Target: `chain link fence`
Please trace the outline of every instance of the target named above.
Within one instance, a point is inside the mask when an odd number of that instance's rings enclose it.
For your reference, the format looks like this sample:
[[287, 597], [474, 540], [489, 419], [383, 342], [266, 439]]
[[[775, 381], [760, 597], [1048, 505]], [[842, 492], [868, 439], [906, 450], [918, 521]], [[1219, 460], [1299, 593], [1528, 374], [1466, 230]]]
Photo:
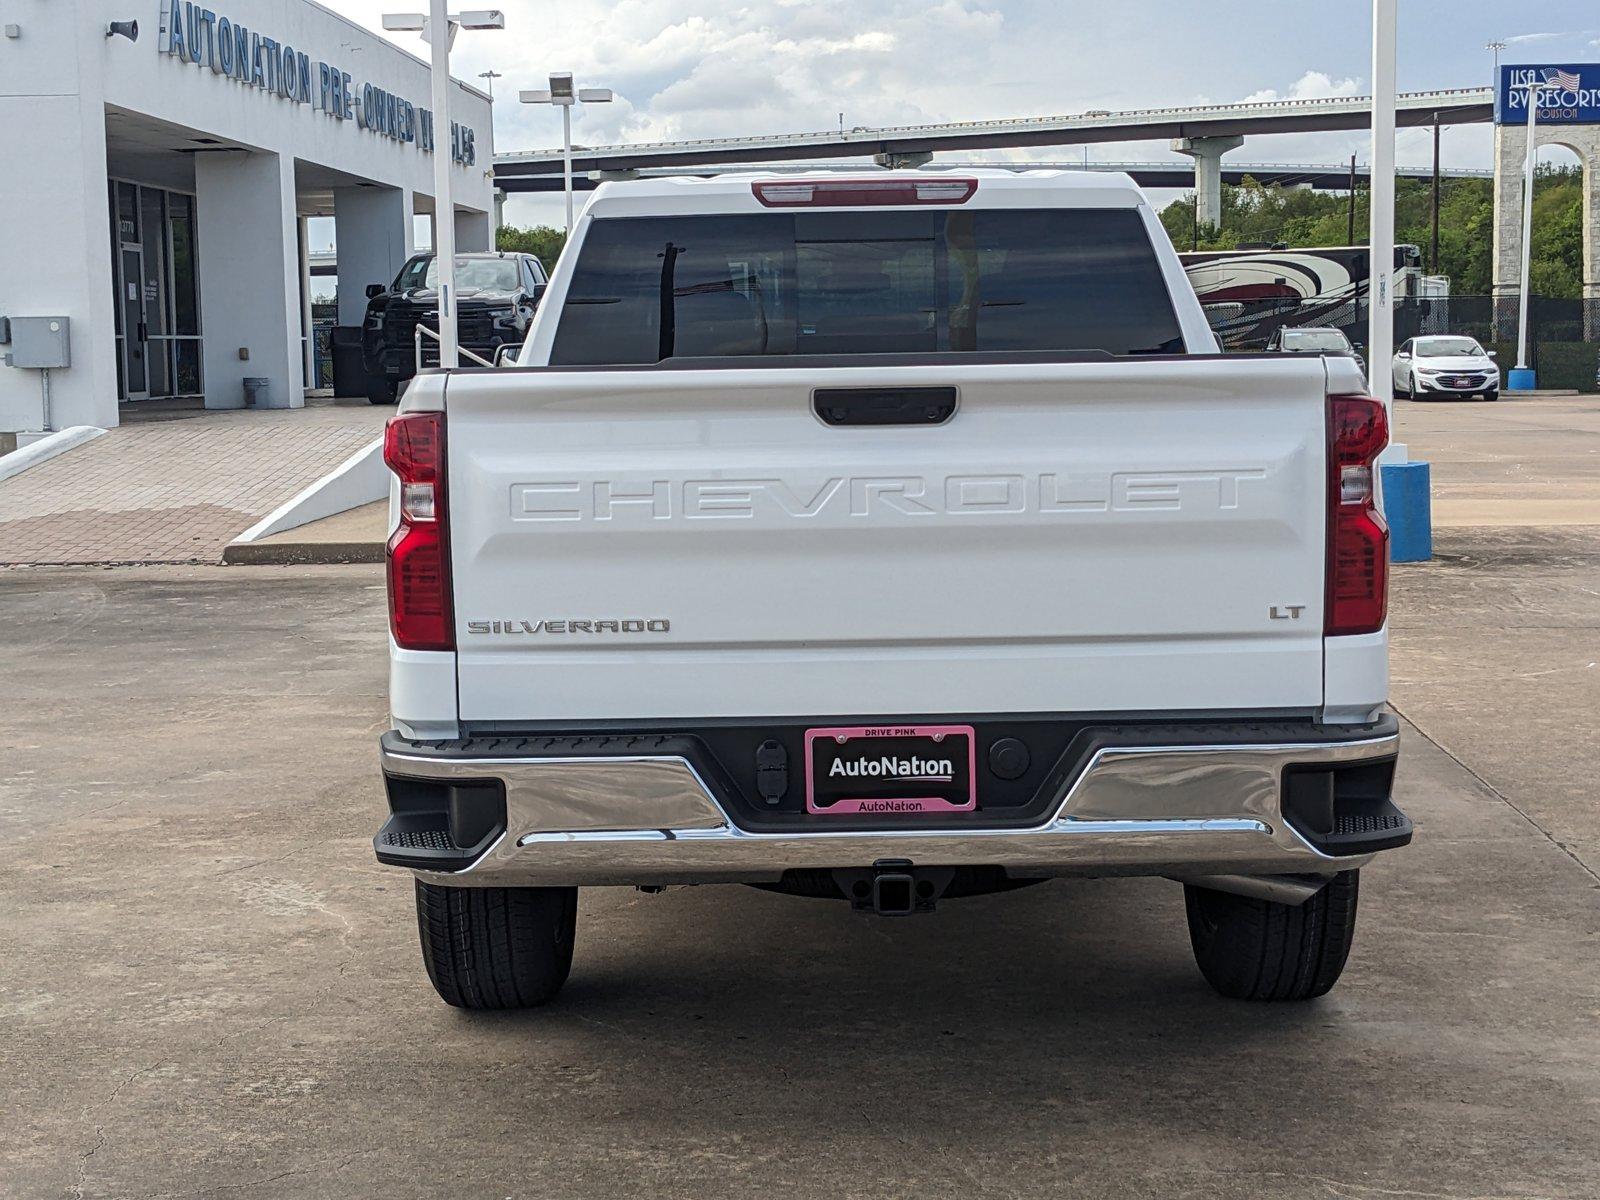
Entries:
[[[1536, 371], [1540, 388], [1600, 392], [1600, 299], [1568, 299], [1532, 296], [1529, 305], [1529, 365]], [[1322, 303], [1313, 300], [1268, 301], [1206, 305], [1207, 316], [1226, 350], [1261, 351], [1279, 328], [1309, 326], [1339, 328], [1363, 354], [1367, 337], [1368, 301], [1333, 298]], [[1509, 368], [1517, 359], [1518, 296], [1475, 296], [1402, 299], [1395, 313], [1395, 346], [1417, 336], [1449, 334], [1471, 336], [1496, 353], [1503, 368]]]

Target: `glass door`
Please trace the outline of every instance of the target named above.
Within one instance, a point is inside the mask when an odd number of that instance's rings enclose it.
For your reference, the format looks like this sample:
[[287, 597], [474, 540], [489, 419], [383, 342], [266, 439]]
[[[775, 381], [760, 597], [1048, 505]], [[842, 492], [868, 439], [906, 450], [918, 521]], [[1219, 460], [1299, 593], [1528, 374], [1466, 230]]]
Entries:
[[140, 187], [139, 202], [142, 255], [142, 273], [139, 277], [143, 313], [147, 393], [152, 396], [168, 396], [172, 394], [170, 371], [169, 315], [166, 192], [157, 189]]
[[195, 198], [187, 193], [167, 192], [172, 318], [172, 386], [174, 395], [201, 395], [203, 390], [200, 319], [198, 293]]
[[117, 304], [124, 398], [130, 400], [146, 399], [150, 395], [147, 365], [147, 328], [145, 320], [145, 270], [140, 218], [139, 189], [132, 183], [118, 182], [113, 185], [115, 192]]
[[131, 400], [203, 394], [195, 227], [194, 196], [119, 180], [111, 184], [116, 351], [120, 399]]

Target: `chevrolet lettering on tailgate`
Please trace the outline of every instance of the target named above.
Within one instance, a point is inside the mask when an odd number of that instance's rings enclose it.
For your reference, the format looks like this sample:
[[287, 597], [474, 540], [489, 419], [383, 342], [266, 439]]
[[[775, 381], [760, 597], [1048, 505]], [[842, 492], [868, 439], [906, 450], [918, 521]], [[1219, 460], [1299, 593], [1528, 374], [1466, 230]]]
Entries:
[[1240, 509], [1244, 484], [1265, 479], [1267, 473], [1258, 467], [1181, 471], [1130, 471], [1102, 474], [955, 474], [941, 477], [903, 476], [833, 476], [820, 480], [752, 479], [582, 479], [517, 483], [510, 490], [512, 520], [552, 522], [592, 520], [741, 519], [767, 514], [803, 520], [826, 516], [871, 517], [997, 516], [1035, 514], [1083, 514], [1145, 510], [1225, 512]]

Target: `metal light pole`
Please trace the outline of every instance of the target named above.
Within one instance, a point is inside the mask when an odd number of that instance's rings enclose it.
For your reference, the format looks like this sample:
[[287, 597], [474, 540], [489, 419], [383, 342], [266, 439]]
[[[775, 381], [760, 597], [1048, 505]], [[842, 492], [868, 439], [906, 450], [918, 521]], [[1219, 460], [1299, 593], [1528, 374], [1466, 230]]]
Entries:
[[1357, 156], [1352, 153], [1350, 162], [1349, 179], [1348, 220], [1347, 245], [1355, 246], [1355, 224], [1357, 189]]
[[1507, 43], [1498, 39], [1485, 43], [1484, 48], [1491, 51], [1494, 57], [1495, 87], [1498, 87], [1499, 73], [1499, 53], [1507, 48]]
[[548, 90], [524, 90], [519, 93], [521, 103], [538, 104], [550, 104], [561, 108], [563, 121], [563, 171], [565, 202], [565, 233], [570, 237], [573, 226], [572, 150], [570, 116], [572, 106], [576, 103], [605, 103], [614, 100], [613, 91], [605, 88], [588, 88], [574, 89], [572, 73], [568, 72], [550, 74]]
[[1519, 87], [1527, 93], [1527, 145], [1524, 168], [1524, 190], [1522, 219], [1517, 371], [1528, 371], [1528, 340], [1531, 262], [1531, 238], [1537, 146], [1536, 141], [1536, 121], [1539, 98], [1538, 91], [1544, 85], [1531, 80]]
[[1437, 275], [1439, 271], [1440, 208], [1441, 198], [1440, 151], [1440, 126], [1438, 114], [1435, 112], [1433, 122], [1433, 150], [1432, 171], [1430, 273]]
[[448, 108], [449, 70], [448, 62], [453, 30], [449, 28], [446, 0], [430, 0], [430, 27], [431, 67], [431, 99], [433, 111], [434, 227], [434, 251], [438, 278], [439, 365], [446, 369], [459, 366], [455, 276], [455, 239]]
[[504, 29], [504, 16], [500, 10], [476, 10], [449, 15], [446, 0], [430, 0], [430, 13], [384, 15], [383, 29], [393, 31], [420, 31], [431, 48], [432, 146], [435, 190], [434, 201], [434, 249], [438, 278], [439, 366], [450, 369], [459, 365], [456, 311], [454, 210], [452, 191], [453, 148], [449, 118], [449, 54], [457, 29]]
[[498, 78], [502, 77], [502, 73], [490, 69], [479, 73], [478, 77], [487, 80], [486, 88], [489, 99], [493, 102], [493, 81]]
[[1393, 402], [1392, 364], [1394, 331], [1393, 286], [1395, 232], [1395, 147], [1397, 0], [1373, 0], [1372, 101], [1369, 197], [1369, 261], [1368, 385], [1371, 394], [1390, 408]]

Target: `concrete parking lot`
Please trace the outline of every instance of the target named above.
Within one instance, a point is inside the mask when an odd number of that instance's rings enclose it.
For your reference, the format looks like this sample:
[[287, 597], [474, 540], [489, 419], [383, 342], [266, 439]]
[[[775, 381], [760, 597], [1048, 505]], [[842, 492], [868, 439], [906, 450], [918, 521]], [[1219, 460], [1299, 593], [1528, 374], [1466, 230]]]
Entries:
[[[0, 1196], [570, 1197], [661, 1196], [1594, 1197], [1600, 1186], [1600, 738], [1600, 510], [1589, 523], [1460, 526], [1439, 531], [1436, 562], [1395, 571], [1394, 697], [1406, 720], [1399, 800], [1418, 821], [1417, 841], [1364, 873], [1361, 929], [1346, 977], [1327, 999], [1298, 1007], [1264, 1007], [1219, 1000], [1192, 967], [1178, 885], [1156, 880], [1063, 883], [944, 905], [933, 917], [891, 922], [853, 916], [841, 906], [730, 887], [584, 893], [572, 983], [549, 1010], [471, 1017], [442, 1006], [423, 977], [406, 877], [373, 864], [368, 838], [384, 812], [373, 743], [386, 724], [383, 581], [378, 567], [37, 568], [0, 573], [0, 671], [10, 739], [0, 772], [0, 831], [9, 847], [0, 926]], [[1567, 419], [1521, 440], [1521, 473], [1600, 448], [1600, 432]], [[1413, 455], [1445, 437], [1450, 410], [1401, 409]], [[1505, 404], [1469, 415], [1523, 428], [1538, 410]]]

